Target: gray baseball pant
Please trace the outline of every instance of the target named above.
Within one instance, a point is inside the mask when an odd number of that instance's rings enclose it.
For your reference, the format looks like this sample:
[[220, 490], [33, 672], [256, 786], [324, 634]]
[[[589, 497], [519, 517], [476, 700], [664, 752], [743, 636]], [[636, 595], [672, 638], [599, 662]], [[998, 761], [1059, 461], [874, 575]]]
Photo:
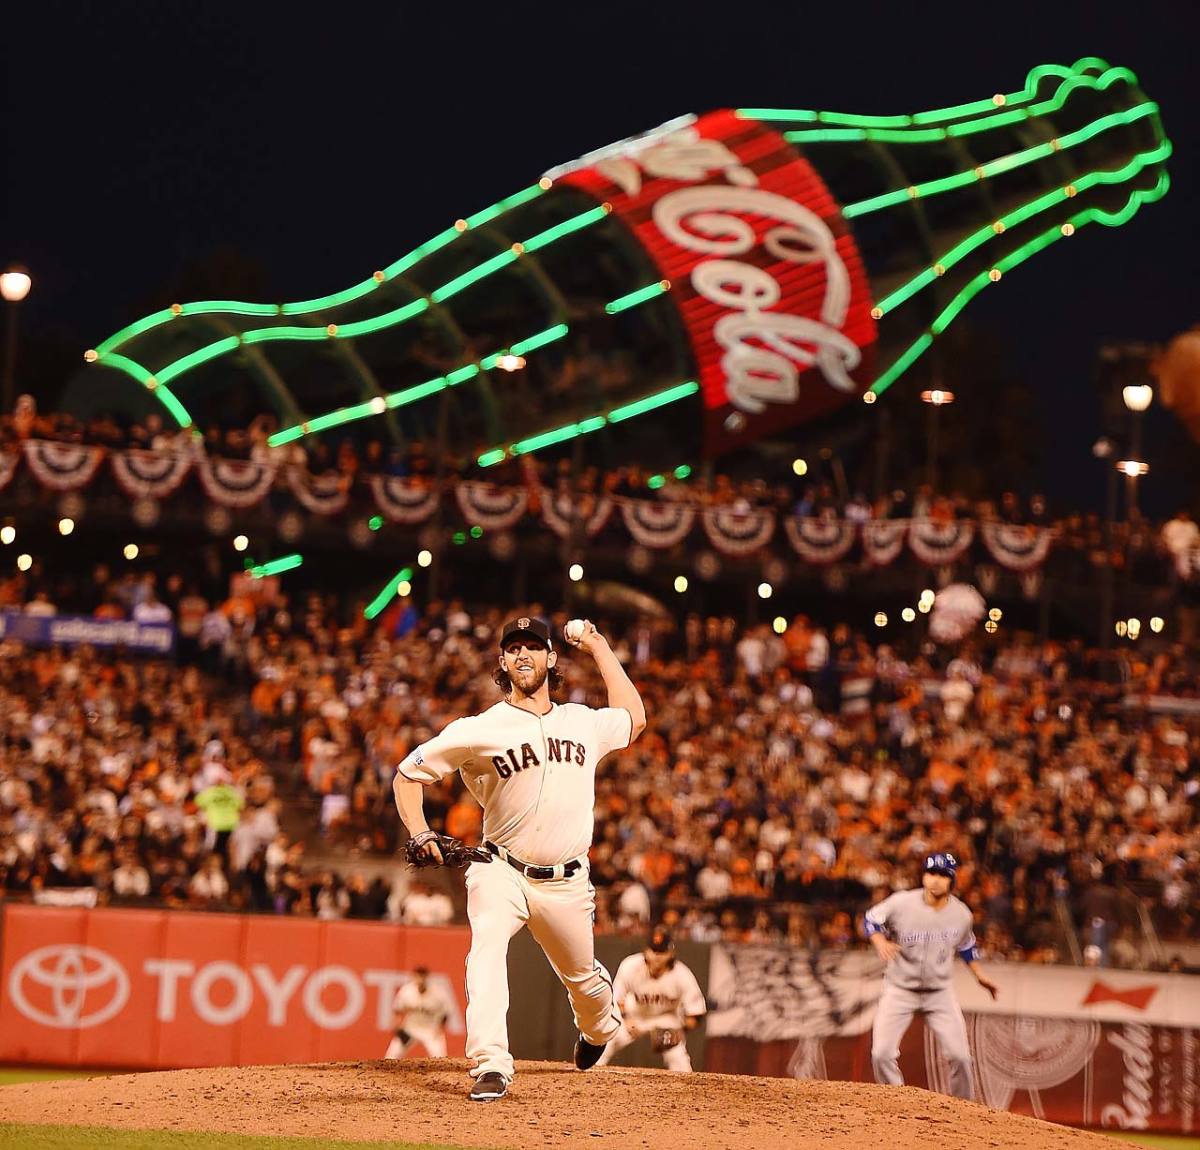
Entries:
[[901, 1040], [916, 1014], [922, 1014], [926, 1024], [936, 1036], [940, 1048], [950, 1067], [951, 1094], [970, 1101], [974, 1095], [971, 1057], [963, 1014], [951, 988], [920, 992], [897, 987], [885, 982], [877, 1008], [872, 1031], [872, 1063], [876, 1083], [902, 1086], [904, 1082], [899, 1066], [899, 1049]]

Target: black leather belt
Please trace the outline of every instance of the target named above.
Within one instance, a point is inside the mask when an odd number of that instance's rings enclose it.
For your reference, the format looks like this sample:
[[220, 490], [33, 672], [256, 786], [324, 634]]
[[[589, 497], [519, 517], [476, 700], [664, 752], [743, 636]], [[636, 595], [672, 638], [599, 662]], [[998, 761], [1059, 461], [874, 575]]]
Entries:
[[492, 842], [485, 842], [485, 847], [495, 856], [502, 859], [529, 878], [542, 881], [570, 877], [578, 871], [582, 864], [578, 859], [556, 866], [537, 866], [520, 861]]

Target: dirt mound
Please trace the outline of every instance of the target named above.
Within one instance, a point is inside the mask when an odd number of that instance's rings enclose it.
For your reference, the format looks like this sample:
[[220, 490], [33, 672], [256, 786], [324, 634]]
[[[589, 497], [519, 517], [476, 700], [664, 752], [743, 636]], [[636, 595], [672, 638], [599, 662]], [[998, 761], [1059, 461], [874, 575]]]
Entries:
[[883, 1088], [862, 1084], [607, 1068], [582, 1074], [559, 1063], [521, 1063], [508, 1099], [494, 1104], [469, 1104], [466, 1063], [410, 1061], [203, 1069], [15, 1085], [0, 1089], [0, 1121], [325, 1137], [367, 1141], [400, 1140], [516, 1150], [575, 1150], [600, 1146], [624, 1150], [668, 1147], [672, 1150], [740, 1150], [745, 1146], [853, 1150], [882, 1143], [889, 1150], [980, 1150], [987, 1147], [1032, 1150], [1112, 1150], [1109, 1139], [909, 1088]]

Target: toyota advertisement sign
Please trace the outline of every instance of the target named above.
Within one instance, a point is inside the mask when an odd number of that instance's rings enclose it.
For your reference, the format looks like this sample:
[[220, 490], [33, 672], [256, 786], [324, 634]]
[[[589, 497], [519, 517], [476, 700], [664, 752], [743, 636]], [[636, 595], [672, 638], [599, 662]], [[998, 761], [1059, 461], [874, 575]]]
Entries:
[[467, 930], [394, 927], [386, 924], [132, 910], [119, 911], [11, 906], [4, 909], [0, 997], [0, 1062], [152, 1068], [381, 1058], [392, 1029], [392, 1001], [417, 966], [427, 966], [457, 1007], [447, 1024], [449, 1053], [463, 1053]]

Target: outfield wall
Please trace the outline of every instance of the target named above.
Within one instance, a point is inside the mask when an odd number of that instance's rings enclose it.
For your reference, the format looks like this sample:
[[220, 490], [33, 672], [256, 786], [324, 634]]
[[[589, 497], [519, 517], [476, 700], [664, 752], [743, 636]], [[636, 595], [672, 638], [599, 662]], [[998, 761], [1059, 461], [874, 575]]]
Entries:
[[[6, 905], [0, 923], [0, 1063], [152, 1068], [380, 1058], [390, 1036], [392, 996], [419, 965], [427, 966], [455, 1005], [447, 1026], [450, 1054], [463, 1054], [465, 1001], [464, 968], [470, 935], [464, 927], [418, 928], [375, 923], [140, 910], [99, 910]], [[986, 969], [1001, 991], [993, 1003], [960, 966], [957, 987], [974, 1055], [977, 1096], [988, 1105], [1071, 1124], [1125, 1129], [1194, 1132], [1200, 1065], [1200, 977], [1020, 964], [989, 964]], [[679, 953], [706, 989], [711, 1009], [706, 1024], [688, 1037], [696, 1068], [729, 1073], [870, 1080], [870, 1031], [882, 982], [880, 963], [867, 951], [810, 953], [782, 946], [680, 943]], [[512, 994], [509, 1018], [513, 1053], [520, 1059], [569, 1059], [574, 1032], [566, 996], [527, 931], [513, 940], [509, 960]], [[949, 1073], [931, 1037], [918, 1022], [906, 1036], [900, 1061], [908, 1082], [943, 1091]], [[628, 938], [599, 938], [596, 953], [611, 970], [639, 944]], [[655, 1065], [644, 1041], [618, 1056], [618, 1065]]]

